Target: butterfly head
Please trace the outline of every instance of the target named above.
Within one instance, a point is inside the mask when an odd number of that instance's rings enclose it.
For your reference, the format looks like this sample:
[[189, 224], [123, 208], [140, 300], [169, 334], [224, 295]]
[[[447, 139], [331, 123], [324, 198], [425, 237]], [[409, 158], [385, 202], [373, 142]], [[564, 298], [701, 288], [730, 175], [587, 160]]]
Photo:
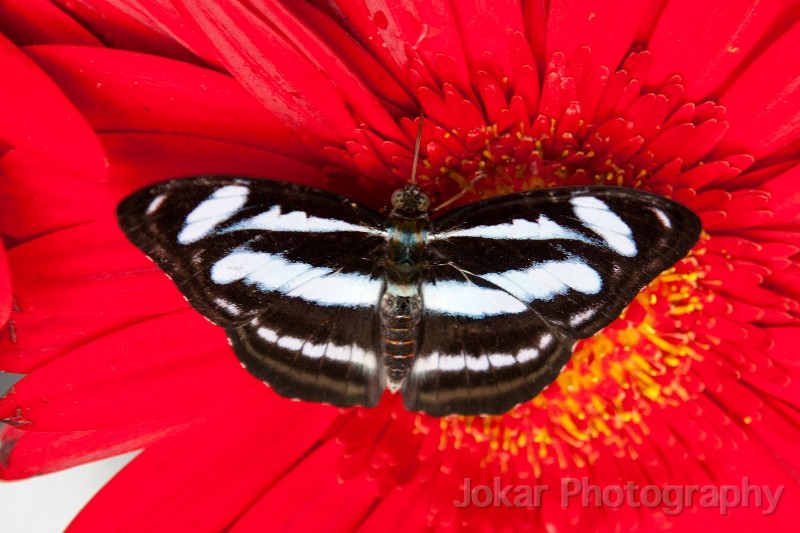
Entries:
[[405, 218], [423, 218], [427, 216], [430, 205], [430, 199], [428, 195], [420, 190], [419, 186], [415, 184], [410, 184], [401, 189], [396, 190], [392, 195], [391, 201], [392, 205], [392, 214], [401, 216]]

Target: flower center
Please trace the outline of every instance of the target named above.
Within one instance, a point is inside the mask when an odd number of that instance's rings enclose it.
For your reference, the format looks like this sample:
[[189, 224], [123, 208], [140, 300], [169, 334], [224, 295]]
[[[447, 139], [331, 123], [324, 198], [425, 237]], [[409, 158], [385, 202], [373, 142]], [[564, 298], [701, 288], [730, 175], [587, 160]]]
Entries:
[[[418, 181], [437, 205], [469, 188], [459, 201], [465, 203], [501, 194], [549, 187], [597, 184], [640, 188], [677, 199], [692, 198], [697, 187], [733, 167], [732, 160], [715, 161], [708, 155], [725, 130], [724, 111], [710, 101], [699, 105], [681, 102], [681, 81], [675, 78], [652, 92], [644, 91], [639, 81], [648, 54], [632, 54], [618, 72], [586, 69], [574, 58], [569, 64], [557, 53], [549, 64], [537, 105], [530, 102], [530, 92], [519, 83], [521, 76], [492, 77], [486, 72], [500, 72], [499, 68], [487, 68], [477, 83], [480, 104], [471, 90], [460, 90], [449, 84], [421, 88], [427, 118]], [[466, 450], [469, 457], [480, 457], [481, 468], [490, 465], [501, 470], [512, 470], [540, 476], [546, 463], [562, 467], [591, 465], [602, 449], [636, 458], [637, 448], [649, 434], [648, 418], [656, 409], [678, 405], [696, 393], [687, 385], [691, 363], [701, 359], [707, 339], [694, 332], [709, 330], [702, 308], [715, 300], [701, 263], [706, 235], [691, 254], [659, 276], [641, 292], [616, 321], [591, 338], [578, 342], [570, 362], [554, 383], [536, 397], [501, 416], [432, 418], [424, 415], [394, 414], [394, 423], [409, 428], [425, 442], [436, 439], [436, 449], [446, 457], [447, 450]], [[382, 159], [382, 168], [393, 168], [398, 150], [385, 144], [373, 160]], [[407, 169], [398, 169], [395, 178], [410, 174]], [[379, 145], [374, 140], [362, 147]], [[358, 154], [364, 162], [366, 149]]]
[[624, 167], [615, 165], [612, 159], [598, 161], [598, 154], [585, 146], [576, 145], [572, 134], [555, 135], [555, 120], [542, 118], [530, 124], [518, 124], [504, 132], [497, 132], [497, 125], [478, 127], [467, 133], [466, 152], [461, 154], [449, 153], [448, 146], [431, 142], [428, 147], [428, 167], [421, 174], [420, 181], [436, 188], [440, 197], [446, 199], [448, 194], [453, 194], [452, 188], [462, 189], [474, 183], [474, 195], [464, 195], [467, 201], [520, 191], [567, 185], [606, 184], [622, 185], [627, 179]]

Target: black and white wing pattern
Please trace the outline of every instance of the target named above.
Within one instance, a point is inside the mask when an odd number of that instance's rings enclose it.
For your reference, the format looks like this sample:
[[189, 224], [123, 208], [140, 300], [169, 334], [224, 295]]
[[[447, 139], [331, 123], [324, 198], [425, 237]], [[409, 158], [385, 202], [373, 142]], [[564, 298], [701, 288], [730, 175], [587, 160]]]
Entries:
[[406, 408], [440, 416], [446, 414], [499, 414], [535, 396], [556, 377], [569, 358], [575, 341], [590, 336], [613, 321], [646, 284], [685, 255], [698, 240], [701, 228], [699, 218], [690, 210], [666, 198], [634, 190], [611, 187], [588, 187], [540, 190], [498, 197], [462, 207], [435, 221], [427, 244], [428, 262], [421, 289], [425, 309], [418, 351], [402, 390]]
[[[686, 254], [699, 238], [700, 221], [690, 210], [668, 199], [629, 189], [606, 187], [564, 188], [514, 194], [474, 203], [428, 224], [425, 196], [414, 183], [402, 190], [389, 220], [341, 196], [293, 184], [231, 176], [204, 176], [160, 183], [128, 196], [118, 207], [118, 219], [125, 235], [169, 275], [196, 310], [225, 329], [235, 353], [247, 369], [283, 396], [343, 406], [376, 406], [385, 388], [401, 389], [406, 408], [438, 416], [453, 414], [499, 414], [533, 397], [554, 380], [569, 359], [576, 340], [590, 336], [614, 320], [642, 287]], [[422, 303], [392, 306], [391, 323], [383, 323], [377, 307], [387, 293], [389, 301]], [[398, 337], [392, 333], [396, 324], [419, 324]], [[384, 347], [397, 344], [413, 346], [408, 353]], [[392, 378], [387, 377], [387, 357], [392, 357]]]
[[284, 396], [339, 405], [376, 405], [385, 387], [381, 357], [374, 345], [380, 330], [375, 308], [382, 292], [385, 249], [383, 217], [340, 196], [292, 184], [228, 176], [203, 176], [163, 182], [133, 194], [118, 205], [118, 220], [127, 237], [169, 275], [193, 307], [214, 323], [224, 327], [234, 350], [246, 368]]

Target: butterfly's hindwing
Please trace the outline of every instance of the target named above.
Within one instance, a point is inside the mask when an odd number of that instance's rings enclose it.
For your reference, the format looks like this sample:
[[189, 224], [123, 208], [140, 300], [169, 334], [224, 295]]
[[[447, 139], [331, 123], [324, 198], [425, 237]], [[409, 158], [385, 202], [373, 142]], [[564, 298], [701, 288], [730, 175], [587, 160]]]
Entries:
[[287, 305], [273, 305], [247, 323], [226, 328], [232, 347], [246, 369], [268, 384], [281, 396], [344, 406], [364, 405], [373, 406], [377, 404], [385, 387], [381, 367], [383, 363], [374, 341], [379, 336], [379, 323], [374, 312], [368, 308], [338, 308], [334, 314], [327, 308], [297, 300]]
[[614, 320], [645, 284], [685, 255], [696, 242], [700, 231], [699, 219], [687, 209], [659, 196], [620, 188], [572, 188], [529, 192], [499, 197], [460, 208], [436, 221], [428, 246], [428, 268], [421, 286], [425, 311], [421, 345], [403, 392], [407, 408], [434, 414], [498, 414], [538, 393], [553, 380], [569, 358], [575, 340], [589, 337]]
[[151, 257], [173, 280], [192, 306], [214, 323], [225, 327], [235, 352], [249, 371], [268, 382], [277, 392], [295, 398], [346, 405], [375, 405], [380, 397], [382, 377], [375, 340], [375, 306], [383, 289], [382, 269], [385, 241], [382, 234], [382, 217], [341, 197], [293, 184], [224, 176], [209, 176], [163, 182], [129, 196], [118, 207], [118, 220], [129, 239]]
[[407, 409], [439, 416], [455, 413], [466, 415], [499, 414], [532, 397], [553, 380], [570, 357], [573, 341], [541, 319], [522, 302], [503, 290], [447, 264], [434, 264], [427, 269], [422, 291], [425, 306], [418, 351], [402, 390], [404, 403]]

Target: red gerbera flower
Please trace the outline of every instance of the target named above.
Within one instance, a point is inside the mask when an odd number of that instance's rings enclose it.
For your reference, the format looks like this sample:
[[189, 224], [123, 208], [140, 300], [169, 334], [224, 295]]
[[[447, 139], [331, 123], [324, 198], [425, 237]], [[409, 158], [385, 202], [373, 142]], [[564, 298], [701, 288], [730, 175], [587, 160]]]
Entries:
[[[795, 56], [800, 43], [800, 11], [794, 1], [718, 1], [507, 2], [198, 2], [61, 0], [0, 6], [0, 88], [4, 110], [0, 119], [0, 230], [6, 237], [15, 308], [0, 264], [0, 320], [12, 315], [0, 351], [0, 369], [27, 374], [1, 402], [0, 477], [17, 480], [137, 449], [145, 449], [94, 498], [72, 524], [74, 531], [115, 529], [195, 531], [302, 528], [520, 529], [717, 527], [768, 518], [773, 528], [788, 529], [800, 494], [798, 467], [798, 298], [800, 74]], [[421, 109], [426, 113], [421, 181], [440, 201], [461, 190], [478, 171], [489, 176], [461, 201], [532, 188], [591, 183], [637, 187], [671, 197], [694, 209], [703, 220], [704, 236], [693, 252], [645, 289], [614, 324], [579, 345], [567, 370], [538, 397], [499, 417], [432, 417], [407, 412], [389, 395], [377, 409], [339, 409], [281, 399], [240, 368], [221, 331], [190, 310], [172, 283], [123, 237], [112, 214], [121, 197], [146, 184], [173, 177], [204, 173], [241, 174], [307, 183], [381, 208], [410, 174], [415, 121]], [[481, 487], [543, 487], [540, 500], [484, 505]], [[732, 509], [699, 495], [742, 484], [759, 487]], [[591, 485], [601, 494], [584, 502], [573, 487]], [[761, 486], [780, 492], [775, 510], [765, 499]], [[474, 505], [459, 507], [467, 486]]]

